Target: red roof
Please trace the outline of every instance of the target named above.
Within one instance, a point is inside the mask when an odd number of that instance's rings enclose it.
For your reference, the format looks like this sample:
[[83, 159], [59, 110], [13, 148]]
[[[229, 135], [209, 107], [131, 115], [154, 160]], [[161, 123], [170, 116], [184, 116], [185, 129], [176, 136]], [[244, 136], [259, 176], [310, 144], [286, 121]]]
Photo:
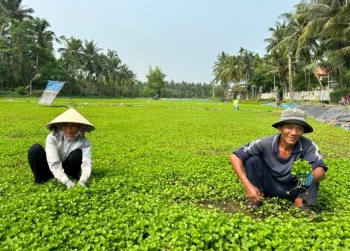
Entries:
[[321, 76], [327, 76], [328, 74], [326, 71], [326, 69], [322, 67], [317, 67], [315, 70], [316, 75]]

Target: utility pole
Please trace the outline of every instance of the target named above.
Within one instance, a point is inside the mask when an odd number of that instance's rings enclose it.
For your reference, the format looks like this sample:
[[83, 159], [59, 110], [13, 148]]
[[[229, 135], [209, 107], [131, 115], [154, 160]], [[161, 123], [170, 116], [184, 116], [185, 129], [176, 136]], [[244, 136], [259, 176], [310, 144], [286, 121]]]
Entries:
[[293, 102], [293, 94], [292, 77], [292, 61], [291, 52], [289, 49], [288, 54], [288, 60], [289, 76], [289, 87], [290, 101], [291, 105]]
[[215, 85], [213, 80], [212, 83], [213, 87], [212, 94], [213, 99], [215, 96], [215, 92], [214, 94], [215, 90]]

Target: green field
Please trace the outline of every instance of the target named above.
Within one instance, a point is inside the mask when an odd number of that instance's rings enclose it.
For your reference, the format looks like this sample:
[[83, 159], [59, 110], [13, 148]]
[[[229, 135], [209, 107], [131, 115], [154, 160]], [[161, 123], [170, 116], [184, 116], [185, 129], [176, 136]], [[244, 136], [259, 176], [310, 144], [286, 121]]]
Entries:
[[[235, 176], [228, 161], [232, 150], [254, 139], [278, 132], [270, 125], [279, 119], [282, 109], [257, 103], [240, 102], [240, 110], [233, 110], [232, 103], [218, 103], [201, 100], [190, 101], [133, 99], [73, 99], [57, 98], [52, 106], [37, 106], [37, 98], [0, 98], [0, 250], [238, 250], [350, 250], [350, 166], [349, 131], [308, 118], [315, 131], [307, 136], [317, 143], [329, 168], [326, 179], [322, 181], [319, 193], [319, 213], [314, 217], [309, 217], [293, 208], [291, 202], [275, 199], [267, 199], [262, 207], [255, 211], [248, 211], [245, 207], [243, 188]], [[87, 189], [76, 187], [70, 190], [54, 179], [43, 185], [35, 185], [27, 160], [27, 150], [34, 143], [44, 144], [48, 131], [44, 125], [66, 110], [68, 106], [74, 107], [95, 126], [96, 130], [87, 135], [93, 146], [93, 171]]]

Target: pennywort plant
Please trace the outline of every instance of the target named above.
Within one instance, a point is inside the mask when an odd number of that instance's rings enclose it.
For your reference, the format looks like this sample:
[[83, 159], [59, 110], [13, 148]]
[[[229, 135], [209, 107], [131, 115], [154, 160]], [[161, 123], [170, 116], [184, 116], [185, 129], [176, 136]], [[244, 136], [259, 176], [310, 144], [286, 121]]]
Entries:
[[298, 160], [293, 163], [291, 171], [292, 175], [299, 178], [300, 180], [300, 176], [311, 173], [312, 172], [312, 168], [310, 164], [309, 164], [307, 160], [304, 160], [300, 158]]
[[[297, 184], [292, 190], [301, 188], [306, 190], [308, 190], [304, 188], [303, 185], [307, 180], [309, 178], [308, 175], [312, 172], [312, 168], [310, 164], [309, 164], [307, 160], [304, 160], [300, 158], [298, 160], [294, 162], [292, 166], [291, 173], [295, 178], [298, 182]], [[289, 194], [290, 190], [285, 193]]]
[[[234, 110], [232, 104], [194, 101], [91, 99], [73, 99], [75, 104], [69, 99], [57, 98], [51, 107], [37, 105], [38, 99], [30, 98], [14, 99], [10, 102], [3, 98], [0, 102], [0, 250], [166, 250], [332, 250], [350, 250], [350, 212], [349, 199], [350, 155], [347, 131], [308, 119], [316, 132], [307, 136], [318, 143], [329, 169], [326, 179], [320, 183], [318, 203], [322, 213], [311, 219], [296, 211], [289, 201], [270, 198], [264, 200], [264, 205], [254, 212], [245, 209], [244, 189], [234, 174], [228, 158], [232, 150], [253, 139], [277, 133], [270, 124], [278, 120], [282, 109], [278, 107], [269, 107], [252, 103], [240, 102], [240, 110]], [[96, 130], [87, 136], [93, 144], [93, 168], [87, 190], [79, 187], [69, 190], [53, 179], [42, 185], [35, 185], [27, 160], [27, 151], [32, 143], [44, 143], [48, 132], [45, 125], [68, 107], [73, 106], [96, 126]]]

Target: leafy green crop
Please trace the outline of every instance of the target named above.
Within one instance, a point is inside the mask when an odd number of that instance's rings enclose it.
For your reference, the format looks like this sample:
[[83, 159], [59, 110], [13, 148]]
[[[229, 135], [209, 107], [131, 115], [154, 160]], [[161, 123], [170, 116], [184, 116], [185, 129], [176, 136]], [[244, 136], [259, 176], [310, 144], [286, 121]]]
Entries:
[[[300, 157], [298, 160], [293, 163], [291, 171], [292, 175], [296, 177], [298, 181], [297, 185], [291, 190], [295, 189], [304, 188], [303, 185], [307, 180], [309, 178], [306, 176], [312, 172], [312, 168], [310, 164], [306, 160], [302, 160]], [[287, 191], [287, 193], [288, 195], [290, 191]]]
[[[318, 196], [319, 214], [313, 219], [293, 208], [291, 201], [273, 198], [265, 198], [263, 206], [254, 212], [247, 210], [244, 190], [228, 162], [228, 157], [234, 149], [254, 139], [279, 132], [270, 125], [278, 120], [282, 110], [278, 107], [265, 106], [254, 103], [240, 102], [240, 110], [233, 110], [232, 104], [208, 102], [135, 99], [73, 99], [57, 98], [51, 107], [37, 105], [38, 99], [30, 98], [15, 99], [11, 102], [4, 98], [0, 100], [0, 250], [196, 250], [350, 250], [350, 179], [349, 131], [308, 119], [316, 132], [305, 135], [317, 143], [329, 168], [326, 179], [321, 182]], [[42, 185], [35, 185], [27, 160], [27, 150], [34, 143], [43, 144], [48, 133], [45, 125], [69, 106], [76, 107], [97, 129], [87, 136], [93, 145], [93, 168], [87, 190], [79, 187], [68, 190], [54, 178]]]
[[304, 160], [302, 160], [301, 158], [299, 159], [293, 163], [292, 167], [291, 172], [294, 176], [299, 177], [304, 174], [308, 174], [312, 172], [312, 168], [308, 161]]

